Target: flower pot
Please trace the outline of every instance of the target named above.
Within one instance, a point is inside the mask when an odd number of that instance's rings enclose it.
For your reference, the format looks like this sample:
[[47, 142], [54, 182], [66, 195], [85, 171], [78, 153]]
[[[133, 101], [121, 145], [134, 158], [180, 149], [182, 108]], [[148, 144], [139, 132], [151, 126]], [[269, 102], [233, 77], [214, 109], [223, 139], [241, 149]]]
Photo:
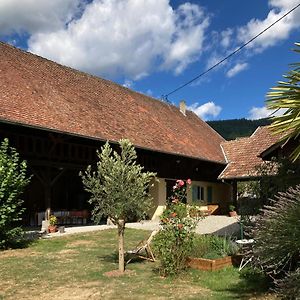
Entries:
[[49, 233], [55, 233], [57, 230], [57, 226], [55, 225], [49, 225], [48, 230]]
[[229, 213], [230, 217], [236, 217], [237, 216], [237, 212], [235, 211], [230, 211]]

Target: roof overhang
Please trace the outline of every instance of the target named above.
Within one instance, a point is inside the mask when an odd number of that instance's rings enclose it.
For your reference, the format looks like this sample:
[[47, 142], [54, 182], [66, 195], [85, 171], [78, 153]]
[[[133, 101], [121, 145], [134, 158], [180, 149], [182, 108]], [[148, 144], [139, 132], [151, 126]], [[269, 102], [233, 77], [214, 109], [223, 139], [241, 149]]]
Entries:
[[[86, 136], [75, 133], [58, 130], [53, 128], [49, 128], [36, 125], [26, 124], [6, 119], [0, 119], [0, 123], [10, 124], [13, 125], [45, 131], [61, 134], [72, 136], [85, 139], [88, 139], [105, 143], [106, 142], [108, 141], [109, 143], [117, 145], [119, 141], [111, 140], [107, 140], [99, 137], [91, 136]], [[159, 153], [175, 156], [179, 156], [182, 157], [196, 160], [206, 162], [212, 163], [220, 165], [226, 166], [226, 163], [224, 162], [209, 160], [204, 158], [191, 156], [188, 156], [180, 153], [163, 151], [158, 151], [158, 150], [145, 147], [138, 145], [134, 145], [136, 149], [144, 150]]]

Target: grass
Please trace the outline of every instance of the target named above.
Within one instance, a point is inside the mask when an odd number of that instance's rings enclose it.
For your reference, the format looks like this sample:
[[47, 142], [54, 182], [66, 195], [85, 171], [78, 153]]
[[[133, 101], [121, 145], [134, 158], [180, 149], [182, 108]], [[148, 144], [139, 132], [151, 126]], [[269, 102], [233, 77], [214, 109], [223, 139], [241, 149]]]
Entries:
[[[127, 269], [134, 271], [122, 277], [108, 277], [103, 274], [118, 268], [117, 255], [117, 235], [116, 230], [106, 230], [90, 233], [73, 235], [45, 240], [38, 240], [25, 249], [4, 251], [0, 253], [0, 299], [41, 299], [45, 298], [54, 299], [184, 299], [266, 299], [265, 291], [261, 281], [246, 281], [234, 267], [214, 272], [209, 272], [193, 270], [189, 270], [177, 278], [161, 278], [155, 271], [156, 263], [137, 261], [129, 264]], [[131, 249], [141, 240], [148, 236], [149, 232], [140, 230], [126, 229], [126, 249]]]

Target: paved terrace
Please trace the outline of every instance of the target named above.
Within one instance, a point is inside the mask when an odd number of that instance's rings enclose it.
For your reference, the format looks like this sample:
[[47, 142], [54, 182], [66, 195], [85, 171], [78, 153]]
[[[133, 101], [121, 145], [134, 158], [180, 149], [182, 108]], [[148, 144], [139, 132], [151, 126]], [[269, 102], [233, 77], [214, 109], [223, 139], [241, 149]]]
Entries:
[[[230, 235], [239, 230], [238, 217], [216, 216], [208, 216], [202, 220], [200, 220], [195, 231], [199, 234], [208, 234], [212, 233], [220, 235]], [[116, 225], [92, 225], [88, 226], [65, 227], [65, 233], [59, 233], [47, 234], [45, 237], [63, 236], [71, 234], [81, 233], [116, 228]], [[159, 221], [140, 221], [142, 222], [130, 223], [126, 223], [126, 228], [131, 228], [138, 229], [147, 230], [151, 231], [159, 228]]]

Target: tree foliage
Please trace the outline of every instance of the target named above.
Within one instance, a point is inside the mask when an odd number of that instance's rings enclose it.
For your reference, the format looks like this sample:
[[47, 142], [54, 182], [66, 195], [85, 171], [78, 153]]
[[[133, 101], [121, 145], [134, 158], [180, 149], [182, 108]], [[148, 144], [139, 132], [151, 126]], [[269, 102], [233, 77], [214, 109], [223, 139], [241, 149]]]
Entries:
[[[295, 68], [289, 72], [284, 76], [287, 81], [280, 81], [276, 87], [272, 88], [272, 91], [267, 94], [267, 108], [274, 110], [284, 109], [286, 111], [280, 116], [276, 116], [272, 117], [272, 123], [271, 128], [277, 133], [284, 133], [284, 141], [287, 141], [291, 139], [298, 139], [300, 136], [300, 63], [295, 63], [291, 65]], [[292, 155], [293, 161], [300, 157], [300, 143], [299, 146], [293, 151]], [[296, 43], [296, 46], [299, 47], [295, 52], [300, 53], [300, 43]]]
[[207, 123], [223, 137], [227, 140], [232, 140], [241, 137], [246, 137], [251, 135], [257, 128], [257, 127], [262, 126], [270, 125], [271, 121], [267, 118], [255, 120], [248, 120], [244, 118], [240, 119], [223, 120], [211, 121], [207, 121]]
[[266, 161], [256, 168], [257, 173], [260, 178], [259, 180], [253, 181], [238, 182], [239, 204], [239, 213], [242, 215], [256, 215], [264, 205], [270, 204], [270, 199], [273, 199], [278, 192], [284, 192], [290, 187], [296, 186], [300, 181], [300, 164], [291, 162], [289, 159], [285, 158], [280, 159], [274, 158], [270, 161]]
[[99, 222], [102, 216], [108, 216], [115, 225], [121, 219], [126, 222], [134, 215], [141, 219], [150, 207], [152, 199], [148, 192], [151, 180], [156, 174], [149, 172], [143, 172], [143, 167], [135, 163], [137, 156], [133, 145], [127, 139], [120, 140], [121, 154], [113, 150], [107, 142], [98, 153], [99, 162], [97, 164], [97, 168], [94, 172], [91, 166], [88, 167], [85, 173], [81, 173], [82, 179], [86, 190], [91, 194], [90, 203], [94, 205], [93, 216], [96, 222]]
[[140, 219], [144, 217], [151, 205], [151, 197], [148, 192], [151, 180], [155, 177], [155, 173], [143, 171], [143, 167], [136, 163], [137, 156], [133, 144], [128, 140], [124, 139], [119, 141], [120, 149], [120, 153], [113, 151], [108, 142], [101, 148], [101, 152], [97, 152], [99, 160], [94, 171], [90, 165], [84, 173], [80, 173], [85, 188], [91, 195], [89, 202], [94, 206], [92, 213], [94, 220], [98, 223], [103, 216], [109, 217], [112, 222], [118, 226], [119, 240], [119, 263], [120, 271], [124, 271], [124, 245], [122, 240], [125, 228], [125, 223], [134, 216]]
[[9, 147], [9, 140], [5, 138], [0, 147], [0, 248], [14, 247], [22, 237], [22, 229], [16, 225], [21, 220], [21, 216], [24, 211], [22, 207], [23, 201], [20, 196], [30, 181], [30, 177], [27, 176], [27, 165], [25, 161], [20, 160], [19, 154], [17, 152], [14, 148]]

